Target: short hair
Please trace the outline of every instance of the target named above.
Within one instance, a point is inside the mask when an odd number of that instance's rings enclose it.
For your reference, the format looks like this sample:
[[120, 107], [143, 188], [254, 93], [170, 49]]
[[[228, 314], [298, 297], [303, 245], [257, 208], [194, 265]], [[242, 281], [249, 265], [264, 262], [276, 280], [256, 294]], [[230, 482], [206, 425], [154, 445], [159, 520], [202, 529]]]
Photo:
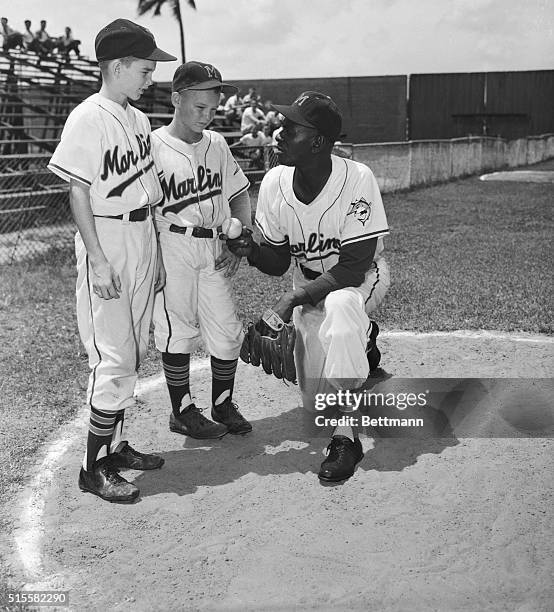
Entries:
[[27, 24], [31, 25], [31, 21], [29, 20], [25, 20], [24, 23], [26, 26]]

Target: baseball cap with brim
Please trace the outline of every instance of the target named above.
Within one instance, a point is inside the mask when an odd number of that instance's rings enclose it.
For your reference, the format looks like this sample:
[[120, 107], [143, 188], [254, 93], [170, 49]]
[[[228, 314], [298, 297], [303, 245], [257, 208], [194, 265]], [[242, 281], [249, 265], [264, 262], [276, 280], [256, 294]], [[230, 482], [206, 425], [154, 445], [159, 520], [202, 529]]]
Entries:
[[294, 123], [307, 127], [314, 128], [321, 134], [332, 140], [336, 140], [340, 136], [342, 125], [342, 116], [337, 106], [332, 99], [328, 96], [319, 92], [308, 91], [303, 93], [290, 105], [272, 105], [272, 108]]
[[147, 29], [126, 19], [118, 19], [105, 26], [97, 35], [95, 41], [95, 49], [97, 61], [103, 61], [128, 57], [156, 61], [174, 61], [178, 58], [158, 48], [151, 32]]
[[185, 90], [206, 90], [219, 88], [225, 95], [238, 92], [238, 88], [230, 84], [222, 82], [221, 72], [211, 64], [195, 61], [189, 61], [177, 68], [172, 81], [172, 91], [177, 92]]

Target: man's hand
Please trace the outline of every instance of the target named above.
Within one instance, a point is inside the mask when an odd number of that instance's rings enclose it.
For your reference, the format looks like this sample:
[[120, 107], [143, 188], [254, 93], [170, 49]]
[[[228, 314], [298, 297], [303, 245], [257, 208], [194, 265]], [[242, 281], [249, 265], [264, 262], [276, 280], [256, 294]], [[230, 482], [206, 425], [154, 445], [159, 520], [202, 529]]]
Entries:
[[225, 270], [224, 276], [229, 278], [235, 275], [239, 267], [240, 263], [241, 257], [236, 255], [228, 249], [226, 244], [224, 244], [222, 252], [219, 257], [215, 261], [215, 270]]
[[119, 299], [119, 294], [121, 291], [121, 283], [119, 275], [115, 271], [107, 260], [104, 259], [100, 261], [94, 261], [90, 260], [92, 274], [91, 276], [93, 291], [97, 296], [103, 299]]
[[293, 310], [296, 305], [296, 300], [293, 292], [288, 292], [283, 294], [279, 300], [272, 308], [273, 311], [280, 316], [285, 323], [289, 322], [292, 315]]
[[273, 311], [278, 314], [285, 323], [289, 322], [292, 315], [293, 309], [297, 306], [311, 302], [310, 301], [310, 297], [303, 288], [298, 288], [296, 290], [284, 293], [276, 304], [272, 308]]
[[155, 276], [155, 282], [154, 286], [155, 294], [162, 290], [165, 286], [166, 282], [166, 273], [160, 246], [158, 242], [157, 253], [157, 258]]
[[239, 257], [250, 257], [257, 244], [253, 239], [251, 230], [245, 227], [244, 227], [240, 236], [234, 239], [228, 239], [224, 233], [220, 235], [221, 240], [226, 240], [226, 246], [230, 252]]

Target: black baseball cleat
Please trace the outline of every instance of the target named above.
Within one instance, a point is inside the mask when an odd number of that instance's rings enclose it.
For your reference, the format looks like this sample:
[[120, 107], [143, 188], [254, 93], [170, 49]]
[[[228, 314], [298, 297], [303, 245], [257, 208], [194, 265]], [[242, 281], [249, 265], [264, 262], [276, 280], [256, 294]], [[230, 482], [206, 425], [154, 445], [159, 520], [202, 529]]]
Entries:
[[240, 434], [245, 434], [252, 431], [252, 426], [241, 414], [236, 403], [232, 402], [230, 398], [228, 398], [223, 402], [216, 406], [212, 406], [211, 415], [213, 420], [223, 424], [227, 426], [229, 433], [237, 435]]
[[372, 320], [372, 330], [366, 348], [366, 353], [370, 369], [370, 374], [375, 371], [378, 367], [380, 363], [381, 358], [381, 354], [377, 346], [376, 341], [379, 334], [379, 328], [376, 322]]
[[164, 464], [164, 460], [161, 456], [154, 454], [146, 454], [138, 452], [127, 443], [129, 442], [124, 442], [118, 446], [118, 450], [107, 457], [108, 463], [115, 468], [127, 468], [137, 470], [152, 470], [161, 468]]
[[364, 456], [360, 440], [357, 437], [354, 442], [349, 438], [345, 436], [334, 436], [327, 448], [328, 454], [321, 466], [318, 476], [320, 480], [328, 482], [336, 482], [348, 479], [353, 475], [357, 464], [361, 461]]
[[87, 471], [81, 468], [78, 481], [78, 485], [81, 490], [85, 492], [89, 492], [109, 502], [124, 503], [132, 503], [139, 495], [139, 489], [133, 484], [121, 477], [109, 463], [107, 457], [97, 461], [94, 465], [93, 470]]
[[177, 417], [172, 413], [170, 417], [169, 426], [170, 431], [191, 437], [197, 439], [217, 439], [222, 437], [228, 433], [228, 428], [223, 424], [213, 422], [206, 418], [195, 404], [191, 404], [188, 408]]

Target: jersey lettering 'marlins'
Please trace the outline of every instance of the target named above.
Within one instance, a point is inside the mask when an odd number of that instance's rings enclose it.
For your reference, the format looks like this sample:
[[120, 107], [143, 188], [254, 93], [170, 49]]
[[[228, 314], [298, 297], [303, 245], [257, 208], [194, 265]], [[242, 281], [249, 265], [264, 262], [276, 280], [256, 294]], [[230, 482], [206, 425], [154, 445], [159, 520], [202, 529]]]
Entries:
[[118, 215], [146, 205], [155, 205], [162, 199], [162, 193], [151, 152], [150, 125], [146, 115], [131, 105], [124, 107], [98, 94], [93, 94], [72, 111], [64, 127], [61, 141], [49, 163], [49, 168], [66, 181], [75, 180], [89, 187], [91, 207], [94, 215]]
[[[332, 172], [323, 191], [309, 204], [302, 203], [295, 197], [293, 186], [294, 167], [280, 166], [269, 171], [264, 178], [260, 187], [255, 221], [266, 241], [277, 246], [289, 244], [290, 254], [300, 263], [317, 272], [327, 271], [337, 264], [342, 246], [378, 238], [375, 259], [381, 256], [383, 249], [381, 237], [389, 233], [387, 221], [376, 179], [368, 167], [360, 163], [332, 156]], [[366, 202], [366, 215], [354, 215], [351, 210], [358, 209], [361, 202]]]
[[[169, 202], [176, 200], [181, 200], [173, 205], [164, 206], [162, 214], [166, 215], [170, 212], [178, 213], [184, 208], [201, 200], [205, 200], [221, 194], [221, 176], [219, 172], [214, 172], [199, 165], [197, 169], [196, 177], [189, 177], [177, 183], [174, 172], [167, 180], [162, 176], [161, 183], [165, 201]], [[187, 198], [191, 193], [193, 197]]]
[[200, 226], [208, 228], [218, 227], [224, 219], [231, 216], [229, 202], [236, 196], [248, 188], [249, 182], [237, 165], [223, 136], [210, 130], [204, 130], [200, 142], [189, 144], [171, 135], [165, 126], [153, 131], [152, 152], [157, 166], [164, 176], [160, 177], [164, 198], [162, 204], [156, 209], [158, 224], [174, 224], [182, 226]]
[[290, 245], [290, 251], [293, 256], [297, 257], [304, 256], [315, 253], [321, 254], [324, 257], [338, 252], [341, 245], [340, 239], [333, 237], [327, 238], [322, 234], [311, 233], [306, 242], [292, 243]]
[[131, 148], [120, 155], [119, 145], [115, 145], [113, 149], [108, 149], [104, 155], [103, 171], [100, 177], [104, 182], [109, 175], [114, 173], [121, 175], [127, 172], [132, 167], [136, 167], [139, 161], [150, 157], [151, 153], [151, 145], [150, 134], [146, 137], [142, 134], [135, 134], [139, 149], [138, 155]]

